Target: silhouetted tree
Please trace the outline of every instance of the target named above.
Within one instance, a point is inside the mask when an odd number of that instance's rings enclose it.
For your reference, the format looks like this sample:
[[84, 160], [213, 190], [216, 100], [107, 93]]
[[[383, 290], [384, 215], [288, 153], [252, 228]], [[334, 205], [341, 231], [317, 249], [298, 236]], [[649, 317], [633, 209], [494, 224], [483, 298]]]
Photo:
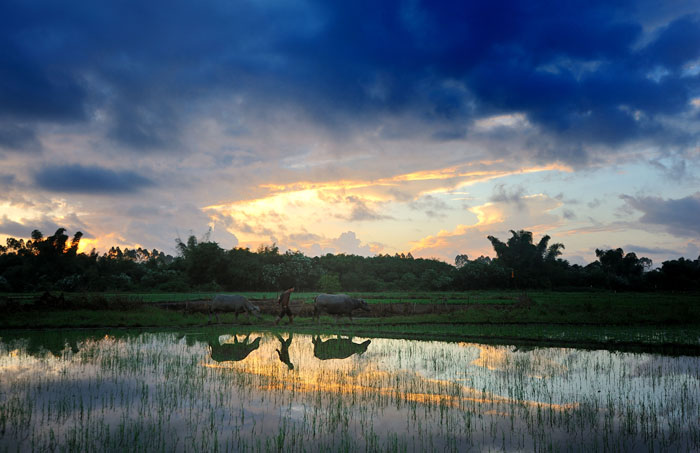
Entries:
[[271, 290], [294, 286], [307, 290], [338, 291], [418, 290], [433, 291], [508, 288], [515, 279], [518, 287], [563, 288], [602, 288], [636, 290], [647, 289], [700, 290], [700, 260], [680, 259], [665, 261], [659, 269], [650, 272], [652, 260], [616, 249], [595, 251], [598, 260], [585, 266], [571, 265], [560, 257], [563, 244], [550, 244], [550, 236], [544, 236], [535, 244], [530, 231], [511, 231], [511, 236], [505, 243], [490, 235], [489, 237], [498, 258], [480, 257], [470, 261], [466, 255], [457, 255], [454, 266], [435, 259], [414, 258], [410, 253], [369, 257], [339, 253], [310, 258], [298, 251], [281, 253], [277, 244], [260, 246], [255, 252], [245, 248], [223, 249], [206, 235], [201, 240], [191, 235], [186, 242], [176, 239], [178, 254], [176, 258], [154, 249], [111, 247], [105, 254], [77, 252], [83, 233], [77, 232], [70, 241], [65, 228], [60, 228], [48, 238], [37, 230], [32, 231], [29, 240], [8, 238], [5, 246], [0, 247], [0, 291], [78, 290], [99, 291], [180, 291], [224, 289], [228, 291]]
[[505, 243], [492, 236], [487, 236], [497, 255], [498, 264], [510, 271], [512, 279], [517, 286], [528, 287], [551, 287], [551, 281], [547, 273], [549, 267], [556, 265], [556, 258], [561, 255], [564, 245], [560, 243], [549, 245], [550, 236], [544, 235], [537, 244], [533, 243], [532, 233], [524, 230], [515, 231], [511, 230], [511, 238]]
[[654, 285], [659, 288], [670, 290], [700, 290], [700, 257], [695, 260], [686, 259], [682, 257], [676, 260], [663, 261], [661, 268], [652, 275]]
[[639, 287], [644, 271], [651, 267], [652, 261], [647, 257], [638, 258], [636, 254], [632, 252], [625, 254], [621, 248], [604, 250], [596, 249], [595, 252], [606, 280], [606, 286], [612, 289], [629, 289], [633, 287]]
[[468, 263], [469, 259], [468, 260], [468, 255], [464, 254], [460, 254], [455, 257], [455, 265], [458, 269], [462, 267], [466, 264]]
[[220, 285], [226, 281], [226, 269], [227, 269], [224, 250], [215, 242], [199, 242], [194, 235], [190, 235], [186, 243], [176, 239], [178, 250], [183, 258], [185, 265], [185, 271], [191, 284], [196, 286], [205, 285]]

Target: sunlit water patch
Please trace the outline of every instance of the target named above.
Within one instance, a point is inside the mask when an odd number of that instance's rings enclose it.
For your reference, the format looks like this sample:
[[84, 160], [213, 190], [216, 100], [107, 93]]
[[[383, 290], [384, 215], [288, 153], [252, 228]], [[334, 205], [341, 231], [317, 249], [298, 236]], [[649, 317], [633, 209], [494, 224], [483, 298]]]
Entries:
[[261, 333], [246, 335], [218, 331], [214, 333], [144, 333], [128, 335], [42, 334], [0, 341], [0, 451], [72, 450], [85, 451], [163, 450], [168, 451], [468, 451], [697, 451], [700, 447], [700, 358], [552, 348], [524, 348], [458, 343]]

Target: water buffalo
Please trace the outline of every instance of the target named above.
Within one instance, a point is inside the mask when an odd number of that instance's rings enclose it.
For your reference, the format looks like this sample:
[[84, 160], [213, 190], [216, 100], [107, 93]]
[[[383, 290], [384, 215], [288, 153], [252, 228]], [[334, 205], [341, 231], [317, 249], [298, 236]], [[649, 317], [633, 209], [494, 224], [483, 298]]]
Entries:
[[347, 315], [352, 323], [352, 311], [355, 309], [361, 309], [365, 311], [370, 311], [368, 304], [362, 299], [356, 299], [344, 294], [339, 294], [335, 295], [331, 294], [319, 294], [314, 300], [314, 316], [318, 322], [321, 312], [325, 312], [339, 317], [343, 315]]
[[240, 361], [244, 359], [253, 351], [259, 348], [261, 339], [261, 336], [250, 342], [249, 338], [248, 334], [243, 341], [239, 343], [237, 336], [233, 335], [234, 342], [221, 344], [218, 338], [209, 340], [208, 342], [211, 359], [217, 362], [234, 361]]
[[330, 339], [323, 342], [318, 336], [312, 339], [314, 347], [314, 356], [321, 360], [336, 359], [344, 359], [356, 354], [361, 354], [365, 352], [372, 340], [367, 340], [361, 343], [354, 343], [351, 338], [342, 339], [339, 335], [337, 339]]
[[209, 304], [209, 323], [211, 320], [212, 312], [216, 317], [218, 323], [219, 321], [218, 312], [233, 312], [237, 321], [239, 313], [247, 312], [247, 319], [250, 320], [250, 315], [251, 313], [258, 318], [260, 318], [260, 310], [258, 306], [252, 304], [248, 299], [243, 296], [237, 295], [216, 295]]

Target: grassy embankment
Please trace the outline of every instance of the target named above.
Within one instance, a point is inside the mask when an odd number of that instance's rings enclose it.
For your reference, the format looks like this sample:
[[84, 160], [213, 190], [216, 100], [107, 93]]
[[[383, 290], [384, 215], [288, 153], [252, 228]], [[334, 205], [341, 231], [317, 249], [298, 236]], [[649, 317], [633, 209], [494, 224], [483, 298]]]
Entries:
[[[681, 347], [693, 353], [700, 352], [700, 295], [685, 293], [544, 292], [527, 292], [527, 299], [520, 298], [520, 293], [504, 291], [476, 291], [464, 293], [356, 293], [371, 303], [373, 315], [383, 312], [382, 316], [363, 317], [358, 310], [352, 324], [344, 317], [338, 322], [332, 317], [322, 317], [319, 325], [306, 315], [295, 318], [293, 330], [297, 332], [438, 339], [533, 343], [545, 343], [565, 346], [582, 344], [597, 347], [636, 346]], [[29, 303], [39, 295], [1, 295], [4, 315], [0, 321], [0, 329], [90, 327], [163, 327], [198, 328], [207, 324], [208, 315], [158, 308], [159, 303], [209, 299], [212, 293], [183, 294], [67, 294], [62, 309], [50, 306], [34, 307]], [[236, 331], [276, 329], [269, 308], [259, 321], [254, 318], [248, 323], [244, 314], [237, 321], [232, 314], [220, 315], [221, 324], [235, 326]], [[295, 311], [308, 313], [315, 293], [295, 293], [293, 298]], [[251, 299], [268, 299], [268, 307], [277, 294], [265, 293], [242, 293]], [[392, 304], [394, 314], [387, 315], [383, 310]], [[447, 309], [456, 311], [445, 313]]]

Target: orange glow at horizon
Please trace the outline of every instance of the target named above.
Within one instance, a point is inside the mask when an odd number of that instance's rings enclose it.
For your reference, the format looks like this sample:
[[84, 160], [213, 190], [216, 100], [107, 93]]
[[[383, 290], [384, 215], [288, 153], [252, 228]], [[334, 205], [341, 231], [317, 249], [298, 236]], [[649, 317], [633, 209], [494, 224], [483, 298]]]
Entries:
[[81, 238], [78, 247], [78, 253], [90, 253], [94, 247], [96, 249], [99, 243], [98, 239], [94, 238], [89, 239]]

